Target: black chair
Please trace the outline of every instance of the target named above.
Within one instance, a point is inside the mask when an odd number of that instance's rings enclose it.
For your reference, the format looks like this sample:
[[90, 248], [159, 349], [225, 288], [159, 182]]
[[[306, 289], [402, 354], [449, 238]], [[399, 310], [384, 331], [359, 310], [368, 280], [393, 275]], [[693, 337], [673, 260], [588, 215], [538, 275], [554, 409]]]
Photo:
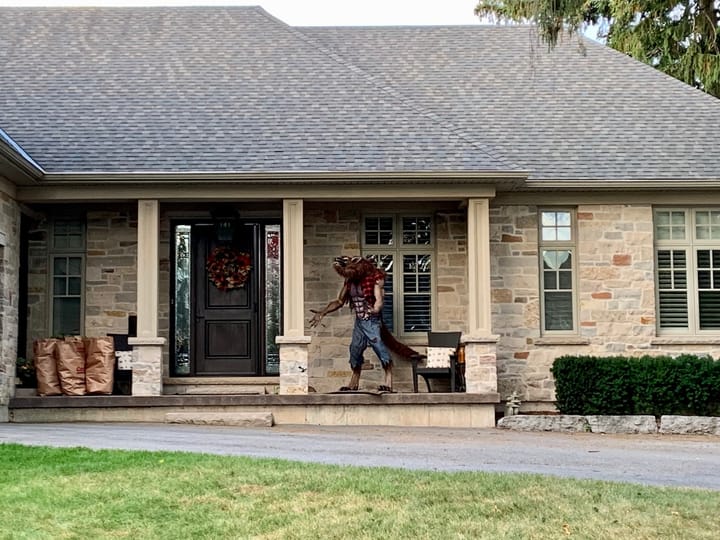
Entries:
[[118, 369], [118, 360], [120, 355], [132, 353], [133, 347], [128, 344], [128, 338], [137, 336], [137, 317], [130, 314], [128, 322], [128, 334], [107, 334], [113, 338], [115, 354], [113, 394], [128, 395], [132, 395], [132, 370], [122, 370]]
[[448, 367], [429, 367], [426, 365], [421, 365], [421, 361], [427, 363], [427, 354], [423, 355], [418, 355], [411, 358], [412, 365], [413, 387], [415, 393], [418, 393], [418, 376], [423, 377], [428, 388], [428, 392], [432, 392], [430, 379], [448, 379], [450, 384], [450, 392], [464, 391], [464, 378], [458, 363], [458, 349], [460, 345], [461, 332], [428, 332], [428, 348], [437, 347], [452, 349], [455, 352], [449, 353]]

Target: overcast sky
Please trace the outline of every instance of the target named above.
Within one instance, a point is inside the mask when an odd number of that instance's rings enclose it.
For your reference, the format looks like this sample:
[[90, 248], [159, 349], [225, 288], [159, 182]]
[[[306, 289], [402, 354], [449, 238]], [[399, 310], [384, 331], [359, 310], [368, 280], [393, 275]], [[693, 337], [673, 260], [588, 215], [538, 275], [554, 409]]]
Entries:
[[260, 5], [273, 15], [291, 25], [386, 25], [465, 24], [478, 24], [480, 20], [473, 14], [476, 0], [273, 0], [87, 0], [0, 0], [0, 6], [131, 6], [172, 5]]

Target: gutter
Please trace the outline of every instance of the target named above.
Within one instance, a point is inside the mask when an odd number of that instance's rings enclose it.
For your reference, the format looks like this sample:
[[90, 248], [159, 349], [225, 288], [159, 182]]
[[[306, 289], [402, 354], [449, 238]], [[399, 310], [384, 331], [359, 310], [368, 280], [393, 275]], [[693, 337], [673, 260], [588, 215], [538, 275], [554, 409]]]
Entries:
[[0, 157], [4, 157], [13, 165], [34, 180], [39, 180], [45, 173], [41, 166], [33, 160], [31, 156], [4, 131], [0, 127]]
[[437, 171], [412, 171], [390, 172], [361, 171], [357, 172], [295, 171], [259, 172], [221, 171], [194, 171], [172, 172], [142, 171], [120, 172], [91, 171], [80, 172], [45, 173], [42, 178], [44, 185], [92, 184], [101, 182], [117, 184], [140, 183], [160, 184], [165, 183], [221, 183], [294, 184], [360, 183], [365, 184], [379, 184], [397, 181], [410, 180], [416, 183], [475, 183], [479, 181], [525, 184], [529, 173], [522, 171], [463, 171], [459, 172]]
[[526, 181], [521, 189], [525, 191], [611, 191], [650, 190], [667, 190], [665, 191], [716, 189], [720, 188], [720, 178], [689, 179], [684, 178], [653, 179], [608, 179], [586, 180], [541, 180], [535, 179]]

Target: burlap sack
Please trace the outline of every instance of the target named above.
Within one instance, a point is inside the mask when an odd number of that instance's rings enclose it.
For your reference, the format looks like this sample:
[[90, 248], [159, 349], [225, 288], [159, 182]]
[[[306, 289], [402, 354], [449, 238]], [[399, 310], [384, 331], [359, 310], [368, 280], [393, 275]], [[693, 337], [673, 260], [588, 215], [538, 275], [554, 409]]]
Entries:
[[86, 349], [85, 380], [86, 390], [88, 394], [111, 394], [113, 389], [114, 369], [115, 358], [114, 351], [114, 343], [112, 337], [87, 338], [85, 341]]
[[55, 355], [56, 344], [59, 340], [52, 338], [42, 339], [33, 341], [33, 356], [36, 373], [37, 383], [37, 391], [40, 396], [53, 396], [62, 394]]
[[85, 394], [85, 348], [81, 337], [66, 337], [65, 339], [56, 343], [55, 354], [57, 362], [59, 379], [63, 394], [76, 396]]

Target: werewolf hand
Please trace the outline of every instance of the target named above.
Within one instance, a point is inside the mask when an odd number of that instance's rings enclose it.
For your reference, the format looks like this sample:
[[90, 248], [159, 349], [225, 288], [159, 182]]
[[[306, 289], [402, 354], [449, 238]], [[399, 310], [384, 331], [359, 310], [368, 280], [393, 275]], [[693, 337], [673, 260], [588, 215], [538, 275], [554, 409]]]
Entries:
[[311, 328], [313, 328], [317, 326], [321, 321], [324, 316], [323, 312], [312, 309], [310, 311], [314, 314], [312, 318], [309, 320], [309, 324]]

